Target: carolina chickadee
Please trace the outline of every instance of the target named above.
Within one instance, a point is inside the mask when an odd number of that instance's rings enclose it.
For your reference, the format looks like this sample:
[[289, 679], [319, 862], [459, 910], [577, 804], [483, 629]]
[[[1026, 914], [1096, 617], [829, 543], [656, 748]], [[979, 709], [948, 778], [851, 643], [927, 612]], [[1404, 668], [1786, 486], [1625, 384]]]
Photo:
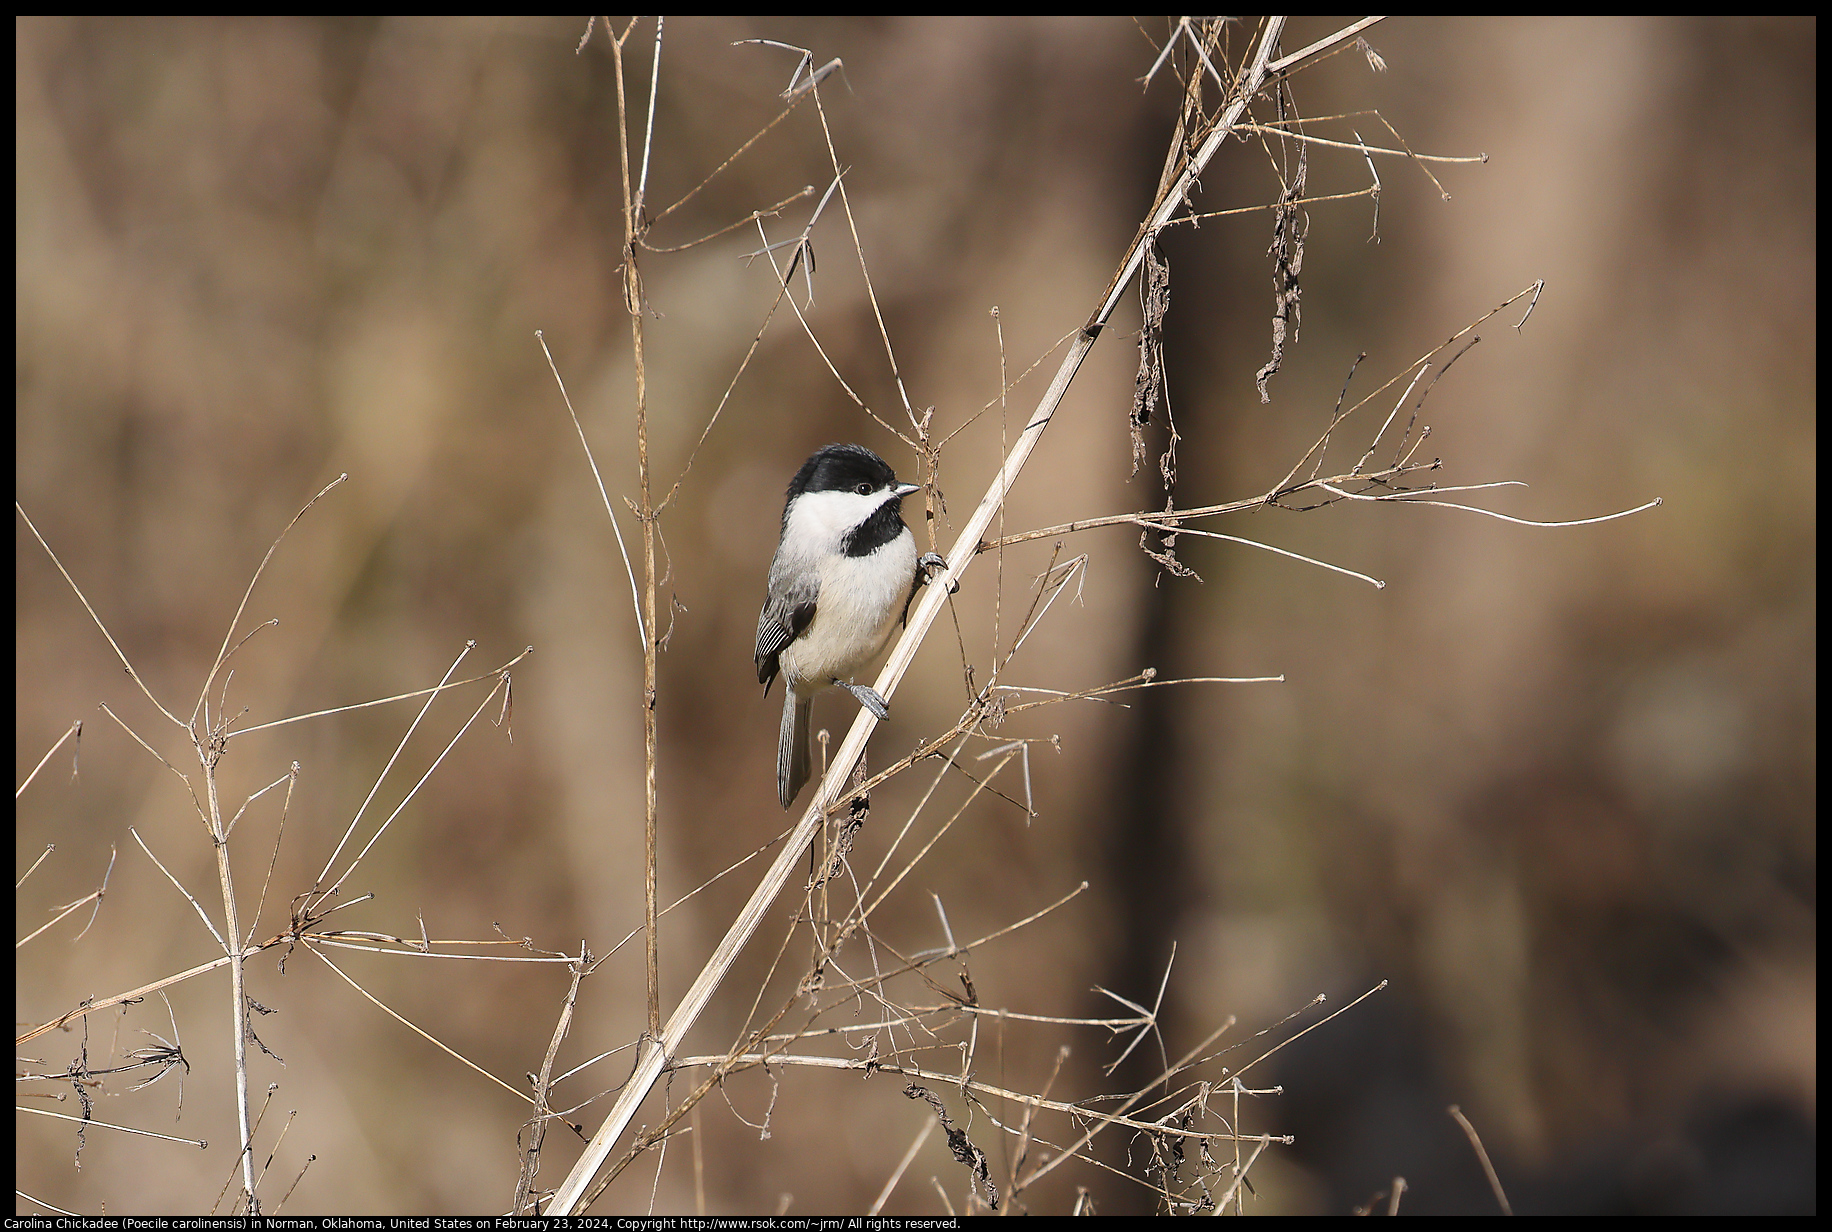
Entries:
[[898, 482], [891, 467], [870, 449], [854, 444], [831, 444], [805, 461], [788, 486], [778, 545], [770, 567], [767, 594], [758, 622], [755, 658], [758, 678], [767, 692], [780, 670], [786, 681], [776, 769], [780, 803], [788, 809], [810, 775], [809, 720], [813, 696], [832, 685], [845, 688], [880, 720], [888, 718], [888, 705], [876, 691], [849, 679], [879, 655], [908, 607], [924, 568], [946, 563], [931, 553], [919, 560], [913, 536], [901, 517], [900, 501], [920, 485]]

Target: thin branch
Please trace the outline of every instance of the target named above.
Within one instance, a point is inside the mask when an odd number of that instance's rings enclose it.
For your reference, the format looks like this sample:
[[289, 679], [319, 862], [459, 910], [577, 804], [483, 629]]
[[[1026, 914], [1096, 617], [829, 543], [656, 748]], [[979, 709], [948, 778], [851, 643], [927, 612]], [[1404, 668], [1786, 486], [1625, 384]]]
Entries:
[[26, 513], [17, 500], [14, 507], [74, 592], [124, 666], [130, 676], [156, 708], [177, 726], [184, 728], [186, 724], [160, 703], [137, 672], [70, 574], [64, 567], [61, 561]]
[[501, 666], [475, 676], [453, 681], [443, 681], [435, 687], [410, 691], [386, 697], [296, 715], [262, 724], [239, 728], [226, 734], [226, 739], [303, 721], [424, 697], [428, 697], [490, 679], [500, 680], [514, 666], [533, 653], [534, 647], [528, 646], [511, 660]]
[[208, 694], [217, 673], [232, 653], [230, 647], [236, 630], [259, 579], [285, 537], [315, 504], [334, 488], [348, 479], [348, 473], [343, 473], [324, 487], [302, 507], [275, 538], [253, 575], [225, 635], [222, 646], [210, 671], [207, 675], [192, 713], [191, 722], [195, 722], [206, 703]]
[[161, 1134], [155, 1132], [112, 1123], [99, 1121], [89, 1117], [81, 1117], [23, 1105], [15, 1107], [18, 1111], [78, 1122], [86, 1127], [96, 1127], [116, 1130], [135, 1135], [146, 1136], [207, 1149], [207, 1140], [193, 1140]]
[[[808, 242], [809, 233], [826, 201], [838, 187], [840, 177], [838, 173], [799, 238], [770, 244], [760, 222], [759, 231], [766, 242], [761, 252], [770, 262], [780, 284], [786, 286], [803, 254], [812, 252]], [[897, 428], [883, 419], [853, 388], [845, 379], [808, 321], [802, 308], [789, 295], [788, 303], [827, 369], [849, 398], [879, 425], [913, 447], [915, 443]], [[774, 253], [775, 249], [791, 243], [795, 245], [795, 254], [786, 268], [777, 264]], [[811, 278], [812, 260], [809, 256], [809, 272], [805, 276]]]
[[558, 1052], [568, 1033], [574, 1016], [579, 988], [584, 976], [593, 968], [588, 952], [582, 941], [579, 958], [572, 961], [571, 980], [539, 1074], [534, 1076], [535, 1112], [526, 1125], [529, 1141], [525, 1149], [511, 1210], [517, 1215], [534, 1213], [533, 1194], [547, 1123], [553, 1113], [548, 1101], [553, 1082], [552, 1073]]
[[[370, 851], [392, 824], [416, 797], [418, 793], [469, 729], [483, 714], [490, 703], [493, 693], [483, 700], [464, 724], [451, 738], [401, 800], [365, 846], [352, 860], [350, 865], [329, 888], [323, 891], [320, 901], [334, 894]], [[378, 777], [377, 788], [381, 784]]]
[[[1365, 144], [1358, 136], [1354, 142], [1345, 142], [1290, 130], [1287, 123], [1274, 120], [1263, 123], [1244, 123], [1238, 126], [1241, 131], [1276, 134], [1287, 138], [1312, 144], [1361, 152], [1365, 155], [1376, 154], [1410, 159], [1414, 161], [1460, 164], [1484, 164], [1489, 160], [1486, 154], [1470, 156], [1424, 155], [1401, 149], [1392, 149]], [[1308, 119], [1306, 123], [1319, 123], [1319, 119]]]
[[643, 221], [652, 147], [658, 83], [659, 79], [659, 60], [662, 46], [665, 15], [658, 15], [654, 40], [649, 101], [644, 135], [641, 166], [633, 210], [638, 230], [647, 230], [647, 224]]
[[1400, 492], [1381, 495], [1347, 492], [1325, 483], [1318, 486], [1347, 499], [1396, 504], [1419, 504], [1440, 506], [1483, 515], [1514, 524], [1537, 528], [1556, 528], [1589, 525], [1620, 519], [1661, 506], [1665, 498], [1658, 497], [1633, 508], [1589, 518], [1544, 521], [1520, 518], [1473, 506], [1431, 499], [1420, 493]]
[[920, 1129], [877, 1196], [868, 1208], [868, 1215], [877, 1216], [913, 1160], [932, 1133], [937, 1122], [932, 1118], [924, 1118]]
[[[1083, 1103], [1049, 1100], [1033, 1094], [999, 1087], [972, 1077], [963, 1084], [958, 1075], [900, 1063], [862, 1058], [772, 1052], [682, 1057], [669, 1067], [674, 1070], [728, 1066], [740, 1068], [782, 1064], [802, 1067], [860, 1071], [869, 1074], [882, 1072], [945, 1084], [987, 1096], [1079, 1118], [1089, 1117], [1090, 1109]], [[1106, 1124], [1193, 1140], [1266, 1142], [1265, 1135], [1237, 1135], [1232, 1131], [1210, 1131], [1183, 1129], [1117, 1114], [1096, 1114]], [[1273, 1137], [1271, 1141], [1290, 1143], [1290, 1137]]]
[[664, 246], [653, 245], [644, 240], [641, 246], [647, 251], [659, 254], [671, 254], [681, 252], [704, 244], [765, 217], [777, 217], [783, 209], [793, 202], [811, 196], [814, 190], [812, 185], [808, 185], [774, 205], [755, 210], [750, 214], [699, 238], [676, 245]]
[[229, 946], [197, 900], [157, 857], [140, 837], [135, 828], [130, 826], [129, 833], [141, 848], [193, 907], [218, 945], [225, 951], [225, 957], [231, 953]]
[[467, 1068], [507, 1091], [517, 1099], [530, 1103], [536, 1103], [533, 1097], [509, 1084], [470, 1060], [381, 1001], [320, 952], [316, 946], [306, 945], [306, 949], [317, 957], [357, 992], [383, 1012]]
[[1449, 1114], [1464, 1131], [1477, 1155], [1503, 1214], [1512, 1217], [1513, 1212], [1501, 1184], [1497, 1173], [1474, 1127], [1456, 1104], [1448, 1107]]
[[579, 437], [616, 539], [629, 582], [640, 643], [644, 645], [648, 643], [647, 625], [643, 614], [640, 595], [629, 553], [616, 518], [614, 508], [587, 438], [541, 330], [536, 330], [535, 335], [543, 350]]
[[[1286, 549], [1237, 536], [1193, 528], [1179, 528], [1178, 533], [1218, 539], [1237, 543], [1281, 555], [1364, 581], [1378, 589], [1385, 589], [1387, 583], [1368, 575], [1309, 556]], [[1156, 520], [1149, 517], [1137, 519], [1138, 525], [1162, 528], [1165, 524], [1160, 514]]]
[[1385, 15], [1366, 17], [1267, 66], [1267, 75], [1282, 74], [1302, 62], [1359, 36], [1362, 32], [1385, 19]]
[[[15, 947], [18, 950], [82, 906], [93, 901], [99, 903], [102, 893], [99, 889], [59, 908], [54, 908], [54, 915], [41, 926], [17, 941]], [[52, 848], [47, 848], [46, 855]]]
[[[1237, 1078], [1249, 1069], [1311, 1032], [1323, 1026], [1337, 1017], [1353, 1009], [1369, 997], [1385, 989], [1389, 982], [1384, 979], [1351, 1002], [1284, 1040], [1233, 1071], [1233, 1076]], [[1316, 1001], [1321, 1002], [1323, 998], [1319, 996]]]
[[1237, 207], [1209, 212], [1183, 214], [1171, 219], [1169, 225], [1200, 222], [1212, 219], [1268, 211], [1275, 211], [1300, 206], [1366, 197], [1378, 197], [1378, 188], [1371, 187], [1365, 189], [1248, 206]]
[[[225, 965], [231, 961], [231, 956], [226, 954], [199, 965], [123, 993], [97, 999], [89, 999], [64, 1015], [31, 1029], [16, 1037], [16, 1046], [21, 1046], [54, 1030], [60, 1029], [93, 1013], [119, 1005], [134, 1003], [153, 993]], [[271, 944], [277, 944], [278, 940], [244, 950], [243, 957], [248, 957]]]
[[48, 844], [40, 854], [20, 877], [15, 886], [16, 891], [26, 881], [39, 866], [56, 848], [55, 844]]
[[428, 692], [425, 702], [404, 733], [363, 801], [313, 884], [313, 894], [321, 899], [334, 893], [356, 865], [356, 861], [325, 891], [319, 890], [369, 806], [439, 693], [445, 689], [452, 674], [474, 646], [474, 642], [468, 642], [442, 678], [439, 686]]
[[16, 790], [16, 801], [42, 768], [65, 742], [74, 738], [78, 740], [79, 746], [82, 727], [82, 719], [73, 722], [63, 735], [56, 741], [20, 784]]

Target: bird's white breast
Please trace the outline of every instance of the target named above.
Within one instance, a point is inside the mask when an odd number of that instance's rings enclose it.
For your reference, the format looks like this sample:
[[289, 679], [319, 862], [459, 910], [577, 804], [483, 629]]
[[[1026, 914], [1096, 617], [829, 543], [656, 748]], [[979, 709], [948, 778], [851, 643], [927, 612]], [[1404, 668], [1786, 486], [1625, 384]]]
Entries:
[[917, 555], [914, 539], [908, 530], [867, 556], [846, 556], [839, 551], [840, 540], [886, 499], [883, 492], [868, 497], [848, 492], [805, 493], [792, 511], [784, 542], [804, 545], [810, 556], [793, 564], [814, 571], [821, 581], [814, 619], [804, 633], [782, 651], [780, 663], [790, 685], [805, 696], [827, 687], [833, 679], [851, 679], [881, 653], [902, 614], [914, 580]]

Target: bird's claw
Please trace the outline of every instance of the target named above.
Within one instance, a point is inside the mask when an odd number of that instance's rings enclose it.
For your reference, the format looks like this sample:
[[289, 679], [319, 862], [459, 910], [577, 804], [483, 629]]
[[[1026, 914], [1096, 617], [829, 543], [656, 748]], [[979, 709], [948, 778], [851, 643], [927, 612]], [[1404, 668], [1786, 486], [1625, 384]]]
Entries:
[[883, 697], [870, 687], [835, 679], [834, 684], [845, 689], [853, 695], [865, 709], [869, 710], [880, 722], [889, 718], [889, 708]]
[[[930, 571], [947, 569], [947, 562], [943, 557], [933, 552], [923, 553], [917, 563], [918, 568], [923, 574], [923, 581], [925, 585], [930, 583], [934, 578]], [[959, 590], [959, 582], [951, 581], [949, 585], [949, 595], [956, 594]]]

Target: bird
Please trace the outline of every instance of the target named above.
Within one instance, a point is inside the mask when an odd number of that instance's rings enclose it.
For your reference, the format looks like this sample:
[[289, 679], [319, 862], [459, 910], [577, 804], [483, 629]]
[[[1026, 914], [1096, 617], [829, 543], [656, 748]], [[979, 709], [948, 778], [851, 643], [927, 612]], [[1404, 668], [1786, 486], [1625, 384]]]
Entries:
[[809, 723], [813, 697], [831, 686], [845, 689], [880, 720], [889, 718], [888, 704], [875, 690], [850, 679], [881, 654], [893, 631], [906, 617], [917, 585], [946, 561], [932, 553], [918, 555], [913, 535], [901, 517], [901, 501], [921, 485], [899, 482], [892, 468], [873, 450], [858, 444], [829, 444], [811, 455], [788, 484], [777, 547], [769, 569], [766, 597], [758, 619], [755, 666], [766, 697], [779, 673], [785, 684], [777, 760], [777, 785], [781, 807], [788, 810], [809, 778], [811, 762]]

